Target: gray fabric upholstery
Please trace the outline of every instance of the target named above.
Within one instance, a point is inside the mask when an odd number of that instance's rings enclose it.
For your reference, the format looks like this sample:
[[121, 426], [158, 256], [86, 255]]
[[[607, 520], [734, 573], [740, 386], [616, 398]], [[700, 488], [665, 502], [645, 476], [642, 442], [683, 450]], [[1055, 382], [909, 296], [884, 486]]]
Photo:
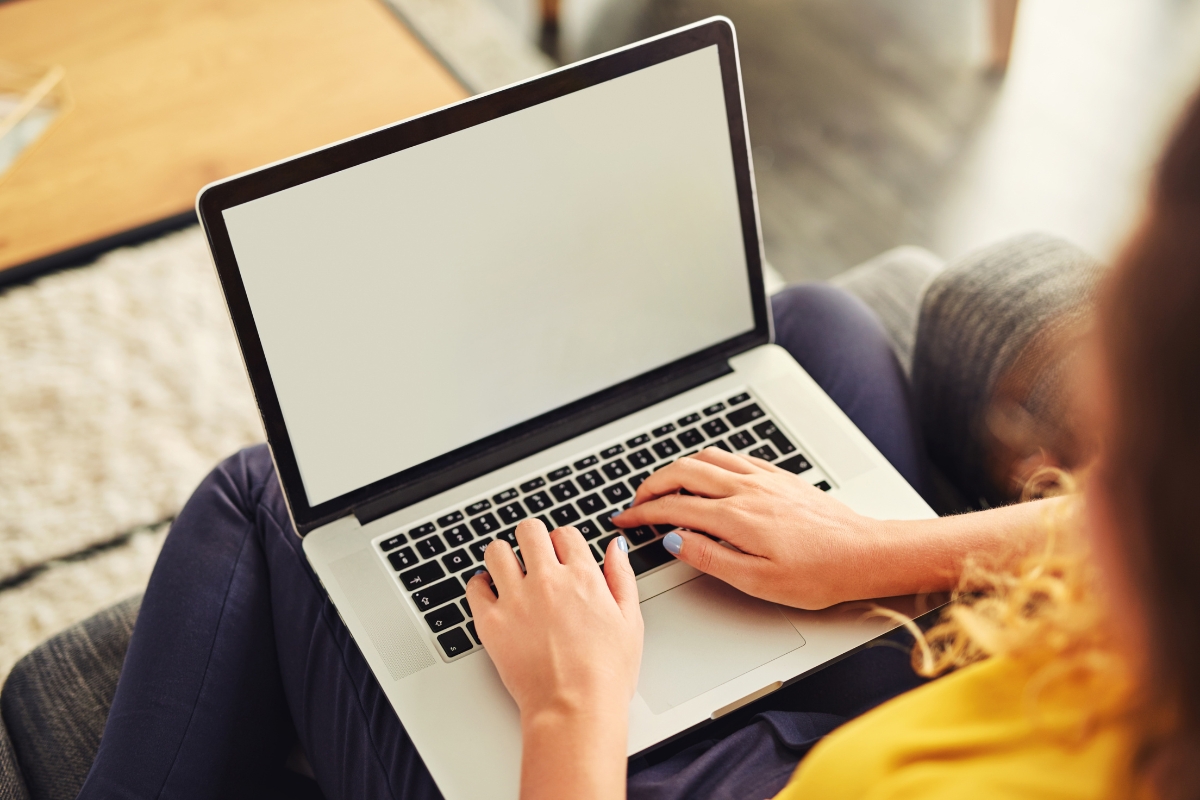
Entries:
[[[51, 638], [22, 659], [11, 672], [0, 695], [0, 708], [31, 800], [71, 800], [77, 796], [97, 751], [141, 599], [140, 595], [113, 606]], [[0, 792], [4, 791], [6, 777], [0, 780]]]
[[28, 800], [29, 796], [12, 748], [11, 742], [5, 727], [0, 724], [0, 800]]
[[943, 261], [932, 253], [919, 247], [901, 246], [883, 253], [833, 278], [830, 282], [854, 294], [866, 303], [880, 318], [902, 366], [907, 374], [911, 374], [912, 355], [921, 303], [925, 288], [943, 268]]
[[[925, 442], [934, 465], [951, 477], [971, 502], [986, 506], [1001, 502], [1001, 488], [994, 486], [987, 470], [984, 420], [998, 380], [1038, 333], [1082, 308], [1091, 308], [1103, 268], [1096, 260], [1073, 245], [1045, 234], [1026, 234], [967, 255], [950, 264], [934, 278], [924, 293], [913, 353], [912, 376], [915, 402]], [[1043, 401], [1066, 385], [1060, 374], [1053, 374], [1033, 393]]]

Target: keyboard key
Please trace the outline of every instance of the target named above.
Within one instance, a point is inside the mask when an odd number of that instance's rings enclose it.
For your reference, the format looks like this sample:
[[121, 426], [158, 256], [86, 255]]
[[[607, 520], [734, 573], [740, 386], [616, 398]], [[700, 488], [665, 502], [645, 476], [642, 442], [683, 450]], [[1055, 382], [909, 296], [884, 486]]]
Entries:
[[415, 568], [400, 574], [401, 583], [410, 591], [414, 591], [444, 578], [446, 574], [436, 561], [424, 563]]
[[677, 437], [678, 441], [686, 447], [695, 447], [701, 444], [705, 438], [703, 434], [696, 428], [690, 428], [679, 433]]
[[718, 402], [703, 409], [704, 416], [711, 416], [725, 409], [725, 404]]
[[485, 499], [483, 499], [466, 507], [466, 512], [469, 516], [473, 516], [491, 508], [491, 502]]
[[578, 495], [579, 491], [572, 481], [567, 480], [550, 487], [550, 491], [558, 502], [564, 502]]
[[597, 542], [595, 546], [597, 547], [602, 554], [606, 554], [610, 543], [619, 536], [624, 534], [622, 532], [618, 532], [611, 535], [606, 536]]
[[389, 553], [388, 558], [394, 569], [398, 571], [408, 568], [418, 563], [418, 558], [410, 547], [404, 547], [399, 550]]
[[674, 423], [668, 423], [652, 430], [654, 437], [659, 438], [668, 434], [676, 430]]
[[507, 541], [513, 548], [517, 548], [517, 542], [515, 534], [515, 528], [512, 528], [505, 531], [498, 535], [496, 539]]
[[653, 444], [653, 448], [660, 458], [667, 458], [680, 452], [680, 448], [673, 439], [664, 439]]
[[629, 462], [636, 470], [647, 466], [653, 463], [657, 459], [646, 449], [642, 449], [630, 454], [627, 458]]
[[439, 527], [444, 528], [462, 521], [463, 519], [463, 515], [461, 511], [454, 511], [437, 519], [437, 523]]
[[677, 526], [672, 525], [668, 524], [661, 524], [653, 526], [658, 534], [665, 535], [677, 529]]
[[646, 434], [642, 434], [627, 441], [626, 444], [630, 449], [635, 448], [650, 442], [650, 436]]
[[528, 493], [545, 485], [545, 480], [539, 477], [521, 484], [520, 488], [523, 493]]
[[413, 600], [421, 611], [431, 610], [448, 602], [463, 596], [466, 592], [461, 582], [456, 577], [451, 577], [446, 580], [429, 586], [412, 594]]
[[812, 466], [803, 455], [799, 453], [778, 463], [777, 466], [794, 473], [799, 474], [812, 468]]
[[756, 419], [763, 417], [766, 413], [756, 404], [752, 404], [735, 410], [726, 415], [726, 418], [733, 427], [740, 427]]
[[660, 544], [651, 544], [651, 545], [634, 550], [629, 553], [630, 563], [635, 575], [641, 575], [650, 570], [674, 560], [673, 556]]
[[476, 541], [469, 545], [468, 549], [478, 562], [484, 562], [484, 556], [487, 546], [491, 543], [492, 539], [488, 538], [484, 538]]
[[451, 548], [460, 546], [473, 538], [472, 535], [465, 525], [458, 525], [448, 530], [442, 535], [446, 542]]
[[792, 452], [796, 449], [789, 439], [777, 428], [773, 421], [768, 420], [752, 427], [760, 439], [767, 440], [771, 442], [781, 454], [785, 455]]
[[622, 483], [616, 483], [610, 485], [603, 490], [604, 496], [613, 504], [618, 503], [630, 499], [633, 495], [632, 491]]
[[592, 466], [598, 463], [598, 458], [595, 456], [589, 456], [585, 458], [575, 462], [574, 466], [576, 470], [582, 470]]
[[462, 628], [455, 628], [437, 637], [437, 641], [448, 657], [453, 657], [469, 651], [473, 646], [467, 635]]
[[751, 398], [748, 393], [744, 392], [733, 397], [729, 398], [727, 402], [731, 406], [735, 406], [747, 401]]
[[722, 435], [730, 430], [730, 429], [722, 419], [719, 418], [708, 421], [701, 426], [704, 431], [709, 437], [714, 438]]
[[611, 532], [618, 530], [618, 526], [611, 519], [612, 513], [606, 513], [597, 517], [596, 520], [600, 525], [604, 531]]
[[831, 490], [832, 487], [827, 481], [823, 480], [813, 485], [817, 488], [827, 492]]
[[627, 482], [636, 491], [646, 478], [648, 478], [650, 473], [646, 472], [642, 472], [630, 477]]
[[553, 471], [547, 474], [547, 479], [551, 481], [557, 481], [571, 474], [572, 470], [569, 466], [564, 466]]
[[601, 451], [600, 455], [602, 459], [609, 459], [623, 452], [624, 452], [624, 446], [618, 444]]
[[552, 500], [546, 492], [541, 491], [524, 498], [524, 503], [531, 513], [535, 514], [540, 511], [550, 508], [553, 504]]
[[445, 555], [441, 559], [447, 570], [452, 573], [458, 572], [470, 566], [474, 563], [465, 549], [457, 549]]
[[635, 547], [644, 544], [653, 540], [657, 535], [654, 529], [649, 526], [640, 526], [635, 528], [625, 529], [625, 535], [630, 542]]
[[593, 493], [583, 497], [576, 502], [578, 506], [586, 515], [593, 515], [604, 509], [608, 505], [606, 501], [602, 500], [598, 494]]
[[732, 451], [728, 444], [722, 440], [718, 440], [711, 442], [707, 445], [721, 449], [727, 452], [732, 452]]
[[493, 533], [500, 530], [501, 524], [493, 513], [487, 513], [470, 521], [471, 526], [477, 535], [484, 535]]
[[417, 542], [416, 545], [417, 550], [423, 558], [429, 559], [448, 550], [446, 545], [439, 537], [430, 537]]
[[585, 539], [590, 540], [595, 538], [600, 535], [602, 531], [595, 521], [588, 520], [584, 520], [576, 524], [577, 529], [581, 532]]
[[602, 564], [604, 558], [601, 552], [593, 545], [589, 548], [595, 560], [598, 564]]
[[383, 552], [388, 552], [406, 543], [408, 538], [403, 534], [397, 534], [379, 543]]
[[425, 615], [425, 620], [433, 632], [437, 633], [448, 629], [464, 621], [464, 616], [461, 610], [455, 605], [448, 605], [429, 613]]
[[773, 448], [768, 444], [767, 444], [750, 451], [749, 451], [748, 455], [769, 461], [773, 461], [779, 457]]
[[602, 468], [604, 472], [610, 480], [615, 480], [630, 473], [630, 468], [623, 460], [619, 458], [605, 464]]
[[514, 499], [518, 496], [517, 490], [511, 488], [493, 496], [493, 500], [497, 505], [508, 502]]
[[729, 436], [728, 441], [732, 446], [738, 450], [743, 450], [755, 443], [754, 437], [745, 431], [739, 431]]
[[518, 503], [511, 503], [511, 504], [498, 508], [497, 513], [504, 524], [512, 525], [527, 516], [525, 509]]
[[586, 491], [596, 488], [604, 483], [604, 479], [597, 470], [592, 470], [584, 474], [580, 475], [576, 478], [579, 485]]
[[554, 509], [550, 514], [555, 523], [555, 527], [564, 527], [572, 524], [581, 519], [581, 515], [577, 509], [571, 504], [567, 504]]
[[460, 602], [463, 609], [467, 617], [473, 617], [470, 607], [469, 602], [465, 597]]
[[701, 420], [701, 415], [698, 413], [692, 413], [684, 417], [680, 418], [677, 422], [680, 427], [685, 427], [693, 424]]
[[555, 529], [556, 526], [553, 524], [547, 516], [543, 514], [544, 515], [539, 515], [535, 518], [543, 523], [547, 531], [551, 531]]
[[414, 539], [417, 539], [435, 532], [436, 530], [434, 523], [430, 522], [419, 526], [409, 531], [409, 535]]
[[474, 621], [470, 621], [466, 626], [466, 629], [474, 640], [476, 644], [481, 645], [482, 643], [477, 633]]

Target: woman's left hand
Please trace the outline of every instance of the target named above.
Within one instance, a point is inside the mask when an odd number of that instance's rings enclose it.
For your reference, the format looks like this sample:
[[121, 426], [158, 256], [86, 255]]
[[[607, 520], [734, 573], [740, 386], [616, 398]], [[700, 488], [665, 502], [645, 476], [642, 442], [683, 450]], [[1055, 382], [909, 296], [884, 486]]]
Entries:
[[515, 530], [526, 571], [506, 541], [492, 542], [485, 551], [485, 562], [496, 592], [483, 573], [468, 581], [467, 594], [480, 638], [520, 711], [523, 742], [521, 792], [523, 800], [571, 797], [577, 800], [602, 800], [625, 797], [628, 708], [636, 688], [642, 650], [643, 626], [635, 577], [619, 536], [609, 543], [603, 570], [598, 569], [590, 547], [576, 528], [561, 528], [549, 533], [539, 520], [525, 520]]
[[497, 593], [493, 593], [485, 576], [478, 575], [469, 581], [467, 593], [481, 639], [525, 719], [546, 712], [558, 713], [591, 712], [616, 705], [624, 713], [635, 691], [641, 655], [643, 630], [635, 578], [627, 557], [614, 538], [608, 549], [603, 572], [598, 568], [587, 543], [575, 527], [561, 528], [549, 533], [539, 520], [524, 520], [515, 530], [525, 567], [524, 572], [508, 542], [494, 541], [485, 552], [485, 562]]

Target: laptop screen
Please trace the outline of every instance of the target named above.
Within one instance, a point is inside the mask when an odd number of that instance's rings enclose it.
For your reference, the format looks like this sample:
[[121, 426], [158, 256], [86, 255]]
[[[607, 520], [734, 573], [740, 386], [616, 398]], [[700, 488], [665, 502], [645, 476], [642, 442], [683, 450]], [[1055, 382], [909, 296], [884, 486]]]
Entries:
[[223, 216], [310, 505], [325, 502], [755, 328], [718, 48], [713, 45], [445, 136], [224, 210]]

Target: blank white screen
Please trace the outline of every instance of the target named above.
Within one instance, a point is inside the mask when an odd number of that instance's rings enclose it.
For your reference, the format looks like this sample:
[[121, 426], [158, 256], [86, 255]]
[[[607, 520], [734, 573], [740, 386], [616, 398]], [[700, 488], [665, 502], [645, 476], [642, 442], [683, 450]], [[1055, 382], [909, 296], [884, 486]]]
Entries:
[[223, 213], [310, 505], [316, 505], [752, 329], [753, 317], [717, 48], [713, 46], [418, 146], [228, 209]]

